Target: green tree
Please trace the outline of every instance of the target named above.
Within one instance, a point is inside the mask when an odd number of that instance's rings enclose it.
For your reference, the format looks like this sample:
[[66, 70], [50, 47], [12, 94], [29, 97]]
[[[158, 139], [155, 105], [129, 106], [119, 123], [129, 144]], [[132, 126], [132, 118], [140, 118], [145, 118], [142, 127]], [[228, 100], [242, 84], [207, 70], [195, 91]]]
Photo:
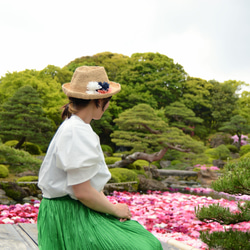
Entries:
[[212, 106], [211, 101], [211, 92], [213, 88], [213, 84], [205, 80], [199, 78], [189, 77], [188, 77], [186, 81], [183, 84], [183, 92], [182, 97], [178, 100], [183, 103], [184, 103], [186, 107], [192, 110], [195, 114], [195, 116], [200, 118], [204, 121], [203, 122], [202, 124], [197, 124], [195, 127], [195, 134], [196, 134], [205, 142], [207, 137], [210, 132], [211, 122], [211, 110]]
[[[226, 192], [230, 194], [234, 194], [241, 195], [245, 194], [250, 195], [250, 159], [246, 159], [237, 162], [229, 163], [224, 167], [223, 175], [219, 179], [212, 183], [212, 188], [219, 192]], [[238, 212], [236, 213], [230, 212], [229, 208], [222, 207], [218, 204], [214, 204], [207, 207], [204, 206], [196, 208], [196, 215], [198, 219], [205, 222], [209, 222], [214, 221], [226, 225], [236, 224], [240, 222], [249, 221], [250, 219], [250, 201], [244, 201], [244, 203], [238, 203]], [[250, 249], [250, 232], [242, 232], [235, 230], [230, 229], [220, 232], [201, 232], [200, 238], [209, 246], [209, 249], [215, 248], [222, 249]]]
[[239, 115], [234, 115], [230, 120], [230, 121], [224, 123], [222, 127], [219, 129], [222, 131], [228, 132], [232, 134], [232, 135], [236, 134], [238, 137], [238, 142], [237, 146], [239, 150], [241, 146], [241, 136], [250, 132], [250, 125], [248, 124], [246, 119]]
[[219, 145], [219, 146], [212, 149], [209, 149], [205, 152], [209, 155], [214, 159], [225, 160], [229, 157], [230, 157], [230, 150], [223, 144]]
[[250, 92], [246, 91], [245, 91], [241, 93], [241, 97], [239, 98], [237, 102], [238, 108], [238, 114], [246, 119], [248, 124], [250, 124]]
[[173, 60], [166, 56], [158, 53], [134, 53], [128, 61], [128, 64], [120, 72], [116, 78], [116, 80], [122, 84], [121, 94], [117, 95], [115, 98], [123, 110], [130, 108], [138, 104], [143, 103], [148, 104], [154, 108], [158, 109], [167, 105], [179, 99], [182, 94], [182, 89], [183, 83], [186, 79], [187, 75], [181, 65], [175, 64]]
[[48, 65], [48, 66], [39, 72], [39, 74], [38, 78], [42, 79], [46, 79], [48, 75], [50, 80], [50, 78], [52, 79], [57, 81], [55, 82], [59, 82], [62, 86], [62, 84], [70, 82], [72, 77], [73, 73], [66, 68], [67, 67], [62, 68], [52, 65]]
[[229, 121], [232, 116], [233, 113], [236, 109], [237, 105], [238, 95], [236, 94], [237, 88], [237, 84], [232, 81], [227, 81], [223, 83], [221, 83], [214, 81], [210, 81], [213, 83], [214, 87], [212, 91], [211, 100], [212, 107], [211, 110], [212, 123], [211, 125], [213, 129], [218, 130], [222, 123]]
[[164, 107], [172, 102], [177, 100], [182, 94], [182, 84], [185, 80], [187, 76], [181, 65], [175, 64], [173, 60], [166, 56], [158, 53], [135, 53], [130, 57], [119, 54], [108, 52], [100, 53], [93, 56], [87, 56], [75, 59], [66, 66], [72, 72], [78, 67], [82, 65], [91, 65], [104, 66], [111, 81], [119, 82], [122, 86], [122, 90], [119, 94], [112, 97], [112, 101], [114, 105], [110, 107], [113, 117], [117, 118], [119, 113], [138, 104], [143, 103], [149, 104], [153, 108], [159, 108]]
[[25, 141], [47, 145], [51, 138], [53, 128], [51, 120], [50, 120], [44, 116], [44, 112], [41, 106], [43, 101], [39, 97], [37, 91], [30, 86], [24, 86], [17, 90], [17, 91], [7, 102], [2, 105], [0, 115], [0, 133], [3, 137], [3, 141], [12, 140], [17, 140], [20, 142], [14, 147], [20, 148]]
[[188, 135], [184, 134], [182, 130], [174, 127], [169, 127], [167, 123], [159, 117], [153, 108], [146, 104], [139, 104], [132, 108], [127, 110], [120, 114], [118, 118], [114, 120], [119, 129], [115, 131], [111, 134], [112, 140], [117, 146], [123, 146], [130, 149], [129, 153], [134, 153], [138, 151], [137, 156], [139, 155], [140, 159], [144, 159], [150, 162], [160, 158], [161, 159], [167, 151], [169, 149], [177, 150], [183, 152], [202, 152], [204, 148], [202, 143], [194, 140]]
[[[60, 71], [60, 68], [52, 66], [48, 66], [48, 67], [41, 71], [31, 70], [27, 70], [18, 72], [8, 73], [0, 79], [0, 104], [2, 104], [12, 97], [13, 95], [20, 87], [28, 85], [32, 87], [38, 92], [39, 96], [43, 101], [42, 106], [47, 117], [51, 119], [57, 126], [62, 122], [60, 116], [61, 112], [60, 108], [67, 102], [67, 98], [63, 92], [61, 86], [61, 82], [57, 81], [69, 81], [69, 74], [64, 72], [64, 70]], [[66, 77], [61, 77], [64, 73]]]
[[180, 101], [184, 103], [188, 108], [193, 110], [197, 117], [203, 119], [203, 125], [201, 125], [205, 127], [197, 126], [200, 130], [200, 136], [203, 140], [208, 135], [212, 133], [216, 132], [223, 122], [229, 121], [231, 117], [234, 110], [236, 110], [237, 106], [238, 95], [236, 94], [242, 82], [231, 81], [227, 81], [223, 83], [220, 83], [214, 80], [208, 81], [198, 78], [188, 77], [187, 80], [183, 84], [183, 95]]
[[165, 113], [168, 118], [169, 118], [169, 122], [170, 126], [179, 128], [183, 130], [184, 132], [189, 133], [194, 130], [195, 125], [198, 124], [202, 123], [204, 121], [200, 118], [195, 116], [195, 113], [190, 109], [185, 106], [186, 105], [180, 102], [174, 102], [165, 108]]
[[125, 68], [128, 62], [129, 58], [129, 57], [124, 55], [115, 53], [107, 52], [101, 52], [103, 53], [98, 53], [92, 56], [86, 56], [78, 58], [71, 62], [67, 65], [65, 66], [72, 72], [74, 72], [77, 67], [85, 65], [90, 66], [102, 66], [106, 69], [108, 76], [110, 80], [115, 81], [118, 73], [119, 73], [124, 66]]
[[8, 165], [8, 169], [13, 173], [18, 173], [30, 170], [31, 171], [35, 172], [35, 174], [38, 174], [40, 166], [41, 166], [41, 160], [38, 159], [27, 152], [23, 150], [18, 150], [4, 144], [0, 143], [0, 164], [7, 165]]
[[[196, 115], [197, 116], [205, 119], [207, 114], [203, 113], [209, 111], [212, 106], [211, 107], [210, 99], [211, 91], [213, 88], [213, 84], [207, 81], [200, 78], [188, 77], [186, 81], [183, 84], [183, 94], [181, 100], [188, 108], [193, 110]], [[202, 116], [205, 115], [204, 117]]]

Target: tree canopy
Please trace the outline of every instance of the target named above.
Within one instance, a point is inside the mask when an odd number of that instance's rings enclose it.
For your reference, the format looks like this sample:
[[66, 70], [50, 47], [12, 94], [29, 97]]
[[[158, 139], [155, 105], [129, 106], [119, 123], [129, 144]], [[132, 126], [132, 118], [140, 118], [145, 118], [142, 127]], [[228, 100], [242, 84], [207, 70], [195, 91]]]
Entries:
[[20, 87], [29, 85], [35, 89], [43, 101], [42, 106], [48, 118], [50, 118], [57, 126], [61, 123], [60, 114], [60, 109], [67, 101], [67, 99], [61, 88], [61, 82], [70, 82], [71, 75], [73, 74], [66, 69], [60, 69], [59, 67], [51, 66], [47, 66], [44, 70], [40, 71], [32, 70], [27, 70], [19, 72], [7, 73], [6, 76], [0, 79], [0, 104], [2, 104], [8, 100]]
[[[82, 65], [89, 65], [104, 66], [111, 81], [120, 82], [122, 89], [118, 95], [113, 96], [108, 110], [100, 121], [94, 121], [92, 124], [95, 131], [101, 136], [101, 142], [116, 147], [115, 142], [110, 140], [110, 134], [114, 132], [118, 129], [118, 124], [113, 121], [124, 112], [140, 104], [145, 104], [152, 108], [159, 119], [167, 124], [168, 129], [180, 129], [187, 133], [194, 135], [197, 140], [201, 140], [205, 143], [211, 134], [217, 133], [224, 122], [229, 122], [234, 115], [241, 115], [249, 124], [250, 118], [249, 105], [249, 92], [244, 91], [240, 97], [238, 94], [240, 88], [247, 84], [241, 81], [229, 80], [222, 83], [215, 80], [208, 81], [200, 78], [196, 78], [188, 75], [182, 66], [167, 56], [159, 53], [134, 53], [131, 57], [120, 54], [108, 52], [104, 52], [91, 56], [85, 56], [77, 58], [62, 68], [53, 65], [49, 65], [40, 71], [32, 70], [27, 70], [19, 72], [8, 73], [3, 77], [0, 78], [0, 106], [9, 100], [19, 88], [28, 85], [35, 89], [43, 102], [39, 104], [45, 113], [44, 116], [51, 120], [54, 125], [54, 131], [62, 121], [60, 117], [61, 107], [68, 102], [67, 98], [60, 88], [62, 84], [70, 81], [73, 73], [76, 68]], [[140, 145], [139, 141], [140, 133], [136, 130], [138, 144], [137, 148], [141, 147], [150, 147], [147, 150], [155, 149], [160, 145], [156, 142], [143, 141]], [[144, 133], [147, 131], [139, 131]]]
[[164, 148], [177, 150], [183, 152], [199, 152], [203, 149], [202, 143], [192, 139], [189, 135], [184, 134], [183, 131], [175, 127], [171, 127], [163, 120], [159, 117], [153, 108], [146, 104], [139, 104], [131, 109], [129, 109], [120, 114], [119, 118], [115, 119], [114, 121], [118, 127], [118, 129], [111, 136], [114, 143], [119, 146], [124, 146], [132, 149], [130, 152], [142, 151], [141, 152], [151, 153], [160, 150]]
[[195, 113], [190, 109], [185, 106], [186, 105], [180, 102], [175, 102], [173, 103], [172, 103], [168, 106], [166, 106], [165, 111], [166, 115], [169, 119], [169, 122], [171, 126], [179, 128], [186, 132], [194, 131], [195, 126], [196, 124], [200, 124], [204, 121], [200, 118], [195, 116]]
[[[155, 108], [159, 108], [164, 107], [172, 102], [177, 100], [182, 94], [183, 83], [186, 79], [187, 75], [182, 66], [174, 63], [173, 59], [158, 53], [136, 53], [131, 56], [126, 67], [123, 68], [115, 79], [122, 84], [122, 89], [121, 94], [116, 96], [117, 101], [122, 102], [123, 110], [130, 108], [140, 103], [146, 103]], [[124, 95], [127, 98], [124, 100]]]
[[246, 119], [239, 115], [234, 115], [236, 116], [231, 117], [230, 121], [224, 123], [222, 127], [220, 129], [221, 131], [230, 132], [233, 136], [235, 133], [238, 137], [238, 148], [240, 148], [241, 144], [241, 136], [244, 134], [248, 134], [250, 131], [250, 125], [248, 124]]
[[9, 140], [14, 140], [14, 139], [19, 141], [15, 148], [20, 148], [25, 141], [37, 143], [48, 143], [50, 140], [52, 135], [53, 127], [51, 120], [45, 117], [45, 114], [41, 106], [42, 102], [38, 95], [37, 91], [30, 86], [23, 86], [16, 91], [12, 97], [1, 106], [0, 119], [0, 134], [4, 141]]

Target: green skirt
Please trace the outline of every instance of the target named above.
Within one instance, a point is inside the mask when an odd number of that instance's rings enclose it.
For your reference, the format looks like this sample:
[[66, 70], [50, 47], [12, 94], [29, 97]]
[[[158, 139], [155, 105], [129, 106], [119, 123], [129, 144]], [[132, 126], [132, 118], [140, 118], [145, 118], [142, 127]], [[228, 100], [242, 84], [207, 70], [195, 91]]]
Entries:
[[113, 216], [97, 212], [85, 206], [79, 201], [72, 199], [68, 196], [52, 199], [44, 198], [41, 202], [39, 210], [37, 225], [38, 229], [38, 244], [40, 250], [78, 250], [82, 249], [91, 250], [139, 250], [161, 250], [162, 246], [160, 242], [155, 236], [145, 229], [142, 225], [135, 221], [129, 220], [121, 222]]

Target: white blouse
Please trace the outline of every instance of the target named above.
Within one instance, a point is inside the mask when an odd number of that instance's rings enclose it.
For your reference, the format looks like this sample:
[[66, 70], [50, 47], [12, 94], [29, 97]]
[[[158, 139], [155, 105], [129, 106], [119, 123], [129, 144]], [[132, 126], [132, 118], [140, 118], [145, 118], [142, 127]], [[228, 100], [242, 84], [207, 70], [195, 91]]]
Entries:
[[100, 144], [99, 138], [96, 133], [92, 130], [91, 126], [74, 114], [70, 119], [65, 120], [61, 125], [54, 136], [50, 144], [46, 155], [40, 169], [38, 185], [43, 193], [43, 197], [50, 198], [61, 197], [69, 194], [74, 199], [76, 199], [73, 192], [72, 185], [78, 184], [90, 180], [91, 185], [98, 191], [100, 192], [111, 177], [111, 175], [105, 162], [103, 153]]

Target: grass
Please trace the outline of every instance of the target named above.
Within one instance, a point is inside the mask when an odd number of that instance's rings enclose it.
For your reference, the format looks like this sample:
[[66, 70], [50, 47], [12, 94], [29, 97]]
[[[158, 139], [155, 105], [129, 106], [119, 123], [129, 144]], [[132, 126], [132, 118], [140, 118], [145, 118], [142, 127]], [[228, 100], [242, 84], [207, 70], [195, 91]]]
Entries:
[[0, 178], [0, 182], [6, 181], [9, 182], [14, 182], [20, 177], [18, 177], [13, 173], [9, 173], [9, 176], [4, 178]]

